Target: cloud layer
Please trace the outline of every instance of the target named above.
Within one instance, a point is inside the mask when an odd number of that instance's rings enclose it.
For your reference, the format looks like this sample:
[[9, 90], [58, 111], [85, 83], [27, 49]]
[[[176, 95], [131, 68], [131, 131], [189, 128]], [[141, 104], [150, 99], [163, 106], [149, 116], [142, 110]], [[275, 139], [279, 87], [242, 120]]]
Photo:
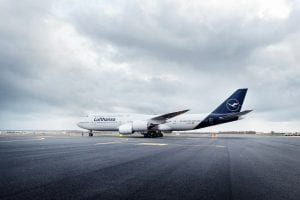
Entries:
[[64, 129], [75, 128], [76, 117], [93, 112], [116, 112], [163, 113], [189, 107], [192, 113], [210, 112], [238, 87], [249, 87], [249, 92], [244, 106], [256, 110], [246, 120], [212, 128], [212, 130], [287, 130], [294, 131], [300, 129], [300, 109], [298, 101], [300, 97], [300, 43], [299, 36], [300, 8], [298, 2], [281, 0], [271, 1], [214, 1], [204, 2], [179, 0], [175, 1], [71, 1], [16, 1], [1, 1], [0, 6], [1, 19], [0, 24], [0, 129]]

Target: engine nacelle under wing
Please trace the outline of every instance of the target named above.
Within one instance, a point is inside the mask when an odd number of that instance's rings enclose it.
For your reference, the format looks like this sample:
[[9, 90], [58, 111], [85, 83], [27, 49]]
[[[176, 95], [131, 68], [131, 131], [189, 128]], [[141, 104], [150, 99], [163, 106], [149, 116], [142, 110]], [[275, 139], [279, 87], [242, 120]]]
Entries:
[[149, 127], [149, 125], [150, 125], [148, 121], [133, 121], [132, 126], [133, 131], [147, 131]]
[[128, 123], [129, 124], [124, 124], [120, 126], [119, 127], [119, 133], [122, 134], [132, 134], [133, 133], [132, 124]]
[[149, 122], [145, 121], [134, 121], [131, 123], [127, 123], [120, 126], [119, 127], [119, 133], [124, 134], [132, 134], [136, 131], [138, 132], [147, 131], [149, 127]]

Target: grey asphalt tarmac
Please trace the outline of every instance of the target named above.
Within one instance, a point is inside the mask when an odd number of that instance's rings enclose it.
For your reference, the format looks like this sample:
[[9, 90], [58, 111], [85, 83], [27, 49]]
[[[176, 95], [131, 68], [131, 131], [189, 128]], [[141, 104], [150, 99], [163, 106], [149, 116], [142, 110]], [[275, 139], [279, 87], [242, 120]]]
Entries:
[[166, 136], [162, 138], [124, 137], [56, 137], [0, 137], [0, 199], [154, 199], [237, 199], [241, 200], [270, 199], [300, 199], [300, 137], [227, 136], [220, 136], [214, 139], [208, 136], [196, 137]]

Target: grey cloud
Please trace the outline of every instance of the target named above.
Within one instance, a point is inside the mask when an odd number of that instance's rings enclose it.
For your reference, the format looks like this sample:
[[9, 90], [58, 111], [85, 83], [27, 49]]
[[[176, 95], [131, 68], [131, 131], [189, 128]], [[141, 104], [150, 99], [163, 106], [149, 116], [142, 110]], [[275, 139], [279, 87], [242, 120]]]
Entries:
[[[105, 41], [111, 44], [121, 52], [115, 56], [116, 61], [123, 62], [142, 59], [156, 59], [160, 61], [172, 62], [178, 65], [183, 64], [191, 67], [216, 71], [220, 71], [237, 68], [237, 63], [245, 66], [245, 61], [252, 52], [261, 47], [281, 41], [291, 30], [295, 29], [299, 17], [297, 10], [292, 10], [290, 18], [281, 21], [275, 20], [263, 20], [255, 18], [248, 20], [244, 16], [230, 17], [215, 22], [208, 16], [206, 20], [190, 22], [183, 17], [178, 15], [179, 8], [171, 3], [164, 5], [160, 11], [152, 16], [144, 12], [142, 8], [134, 3], [129, 3], [125, 5], [119, 2], [118, 10], [118, 14], [112, 16], [107, 14], [97, 6], [90, 8], [89, 12], [85, 12], [80, 9], [75, 9], [70, 15], [70, 20], [77, 28], [79, 32], [90, 37], [93, 41], [101, 43]], [[212, 20], [212, 24], [208, 23]]]
[[[199, 7], [199, 13], [191, 18], [188, 13], [183, 12], [177, 2], [157, 2], [154, 7], [133, 2], [112, 1], [106, 2], [90, 2], [76, 1], [71, 5], [66, 1], [25, 1], [16, 3], [12, 1], [2, 1], [0, 5], [1, 17], [0, 28], [0, 68], [1, 72], [0, 83], [0, 129], [13, 128], [13, 118], [23, 119], [24, 123], [17, 125], [35, 128], [45, 124], [44, 119], [60, 121], [92, 112], [120, 112], [161, 113], [190, 107], [193, 113], [208, 112], [213, 109], [238, 87], [249, 87], [249, 93], [245, 102], [247, 107], [254, 109], [257, 116], [270, 122], [288, 121], [297, 123], [300, 119], [298, 101], [300, 96], [299, 67], [300, 62], [298, 53], [300, 46], [296, 41], [299, 37], [298, 23], [299, 19], [299, 7], [293, 7], [288, 18], [267, 20], [256, 17], [251, 18], [242, 12], [227, 14], [212, 13], [204, 7]], [[74, 127], [74, 123], [67, 122], [66, 128]], [[56, 128], [56, 124], [49, 124], [49, 128]], [[29, 125], [34, 119], [35, 125]]]

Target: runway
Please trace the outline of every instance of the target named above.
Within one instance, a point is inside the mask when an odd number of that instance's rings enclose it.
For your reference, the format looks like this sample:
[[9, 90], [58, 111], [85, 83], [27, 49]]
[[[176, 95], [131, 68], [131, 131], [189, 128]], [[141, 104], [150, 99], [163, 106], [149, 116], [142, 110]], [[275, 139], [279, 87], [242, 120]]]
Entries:
[[173, 199], [237, 199], [241, 200], [268, 199], [300, 199], [300, 137], [285, 137], [237, 136], [231, 135], [214, 138], [194, 136], [166, 136], [162, 138], [122, 137], [110, 137], [106, 136], [94, 137], [0, 137], [0, 167], [1, 173], [0, 192], [0, 199]]

